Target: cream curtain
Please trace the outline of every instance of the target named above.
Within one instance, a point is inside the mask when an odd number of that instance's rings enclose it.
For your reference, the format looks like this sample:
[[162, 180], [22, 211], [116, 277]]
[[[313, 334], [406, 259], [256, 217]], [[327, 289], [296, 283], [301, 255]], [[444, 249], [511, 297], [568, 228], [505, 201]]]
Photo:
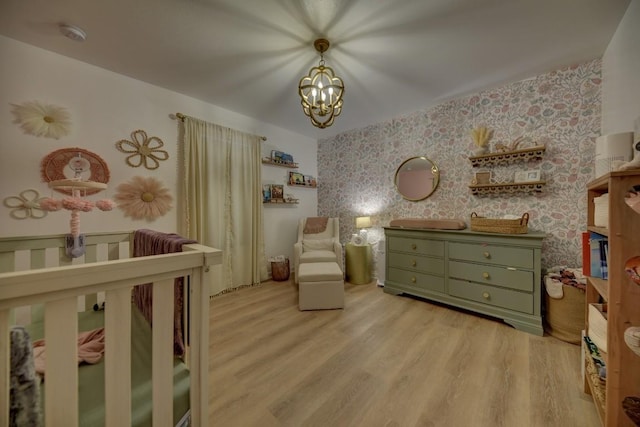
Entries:
[[214, 295], [244, 286], [255, 285], [268, 278], [264, 249], [261, 180], [261, 141], [259, 137], [186, 116], [183, 121], [184, 127], [184, 187], [183, 218], [181, 222], [185, 228], [181, 233], [203, 244], [223, 250], [223, 263], [211, 291]]

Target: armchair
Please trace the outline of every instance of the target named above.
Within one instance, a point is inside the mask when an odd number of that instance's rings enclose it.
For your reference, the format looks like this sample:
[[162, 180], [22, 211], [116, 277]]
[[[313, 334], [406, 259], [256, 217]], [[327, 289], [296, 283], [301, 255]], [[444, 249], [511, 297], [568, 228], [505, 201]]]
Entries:
[[[294, 252], [293, 256], [295, 276], [295, 283], [299, 284], [299, 266], [303, 263], [332, 262], [336, 262], [342, 272], [344, 272], [343, 263], [342, 246], [339, 239], [339, 218], [328, 218], [326, 227], [323, 231], [312, 233], [304, 233], [307, 222], [307, 218], [303, 218], [299, 220], [297, 241], [294, 245]], [[316, 230], [306, 230], [309, 231], [318, 231]]]

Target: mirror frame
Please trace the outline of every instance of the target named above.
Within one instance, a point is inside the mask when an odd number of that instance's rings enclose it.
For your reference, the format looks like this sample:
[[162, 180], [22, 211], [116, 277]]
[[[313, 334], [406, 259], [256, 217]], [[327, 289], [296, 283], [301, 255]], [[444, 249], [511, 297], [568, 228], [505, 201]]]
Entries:
[[[440, 174], [437, 165], [430, 159], [424, 156], [416, 156], [407, 159], [400, 164], [396, 171], [394, 178], [394, 184], [399, 194], [405, 199], [411, 201], [419, 201], [424, 200], [431, 196], [437, 188], [439, 183], [439, 178]], [[433, 181], [433, 186], [430, 192], [423, 197], [417, 198], [411, 198], [404, 195], [400, 190], [398, 186], [398, 180], [399, 174], [404, 166], [409, 162], [417, 159], [422, 160], [428, 163], [431, 167], [431, 171], [434, 178]]]

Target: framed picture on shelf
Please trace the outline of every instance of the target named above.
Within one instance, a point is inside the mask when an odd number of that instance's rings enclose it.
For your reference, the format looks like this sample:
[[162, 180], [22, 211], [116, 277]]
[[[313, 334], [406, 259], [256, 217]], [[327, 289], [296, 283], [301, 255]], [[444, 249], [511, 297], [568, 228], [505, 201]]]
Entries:
[[284, 190], [284, 186], [281, 184], [271, 184], [271, 200], [276, 200], [281, 201], [283, 200]]
[[304, 185], [304, 175], [298, 172], [294, 172], [290, 171], [289, 174], [289, 184], [298, 185]]
[[315, 187], [317, 186], [317, 182], [315, 177], [308, 175], [304, 175], [304, 185], [306, 186]]
[[294, 163], [292, 155], [279, 151], [275, 150], [271, 150], [271, 160], [277, 163], [288, 164], [292, 164]]
[[481, 171], [475, 173], [474, 178], [472, 182], [473, 185], [483, 185], [490, 184], [491, 182], [491, 171]]
[[516, 172], [514, 178], [514, 183], [520, 183], [535, 182], [540, 181], [541, 177], [541, 172], [539, 168], [535, 170], [531, 170], [521, 171]]
[[263, 203], [266, 203], [271, 201], [271, 184], [265, 184], [264, 183], [262, 192], [263, 196]]

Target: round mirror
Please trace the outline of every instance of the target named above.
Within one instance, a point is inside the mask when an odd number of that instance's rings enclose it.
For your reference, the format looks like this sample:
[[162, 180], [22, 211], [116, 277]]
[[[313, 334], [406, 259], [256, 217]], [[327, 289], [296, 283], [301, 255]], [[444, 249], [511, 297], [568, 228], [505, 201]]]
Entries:
[[430, 196], [435, 190], [439, 182], [439, 171], [437, 166], [429, 159], [425, 157], [414, 157], [406, 160], [399, 166], [396, 172], [394, 182], [399, 193], [406, 199], [412, 201], [418, 201], [423, 200]]

